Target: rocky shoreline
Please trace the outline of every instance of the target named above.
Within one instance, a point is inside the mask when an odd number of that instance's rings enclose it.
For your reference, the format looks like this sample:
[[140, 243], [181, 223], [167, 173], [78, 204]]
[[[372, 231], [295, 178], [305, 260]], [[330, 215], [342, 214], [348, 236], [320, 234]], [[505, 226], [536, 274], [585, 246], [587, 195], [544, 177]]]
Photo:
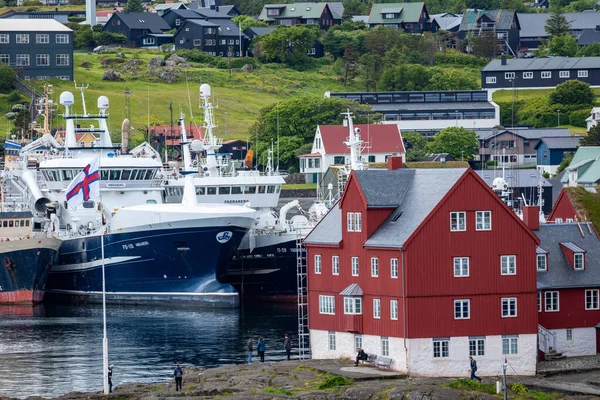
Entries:
[[[389, 374], [379, 376], [373, 374], [360, 377], [351, 370], [352, 362], [348, 360], [307, 360], [305, 361], [285, 361], [274, 363], [256, 363], [249, 365], [236, 365], [205, 369], [198, 367], [185, 367], [182, 391], [176, 393], [174, 382], [155, 384], [124, 384], [117, 386], [109, 397], [113, 399], [167, 399], [171, 398], [208, 399], [225, 397], [238, 400], [271, 399], [313, 399], [317, 400], [350, 399], [389, 400], [395, 399], [417, 400], [448, 399], [452, 400], [475, 399], [499, 399], [501, 395], [492, 394], [496, 378], [487, 379], [484, 385], [472, 384], [467, 380], [436, 378], [415, 378]], [[554, 393], [529, 392], [528, 394], [511, 393], [508, 398], [527, 399], [561, 399], [592, 398]], [[70, 393], [56, 398], [63, 400], [102, 399], [106, 397], [99, 392], [94, 393]], [[337, 369], [348, 373], [336, 374], [327, 372]], [[350, 379], [340, 375], [357, 376]]]

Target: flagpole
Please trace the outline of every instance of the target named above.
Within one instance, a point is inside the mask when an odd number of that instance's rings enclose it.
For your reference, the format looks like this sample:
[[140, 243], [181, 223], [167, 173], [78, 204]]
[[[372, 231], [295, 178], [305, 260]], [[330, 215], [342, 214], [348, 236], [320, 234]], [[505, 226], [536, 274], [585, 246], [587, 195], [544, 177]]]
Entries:
[[104, 379], [103, 382], [104, 394], [109, 394], [108, 369], [108, 344], [107, 333], [106, 310], [106, 299], [105, 276], [105, 266], [104, 243], [104, 229], [105, 229], [103, 221], [104, 217], [103, 210], [104, 205], [102, 199], [100, 184], [101, 182], [101, 173], [100, 160], [98, 160], [98, 189], [101, 207], [101, 245], [102, 279], [102, 294], [103, 316], [103, 375]]

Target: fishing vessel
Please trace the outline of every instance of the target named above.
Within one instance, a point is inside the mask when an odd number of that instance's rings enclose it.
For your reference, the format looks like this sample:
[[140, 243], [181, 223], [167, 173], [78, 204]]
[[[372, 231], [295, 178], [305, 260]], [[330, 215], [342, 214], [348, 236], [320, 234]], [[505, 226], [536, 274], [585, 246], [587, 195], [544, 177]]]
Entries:
[[[21, 156], [27, 158], [40, 152], [35, 150], [42, 146], [51, 148], [37, 158], [37, 168], [26, 172], [36, 177], [27, 183], [32, 189], [38, 188], [44, 198], [57, 205], [49, 214], [53, 232], [63, 239], [56, 261], [50, 270], [45, 292], [52, 297], [65, 297], [92, 302], [100, 301], [102, 297], [102, 268], [104, 264], [106, 278], [106, 302], [131, 303], [188, 302], [198, 305], [221, 307], [237, 306], [240, 298], [232, 286], [217, 282], [216, 270], [228, 263], [243, 237], [254, 222], [254, 210], [248, 207], [219, 204], [197, 204], [194, 196], [184, 196], [184, 203], [163, 204], [163, 184], [158, 172], [163, 167], [158, 156], [145, 144], [129, 152], [127, 144], [130, 127], [128, 119], [123, 122], [121, 146], [113, 145], [107, 125], [109, 100], [103, 95], [98, 100], [98, 114], [87, 114], [83, 87], [81, 87], [83, 114], [70, 113], [75, 99], [69, 91], [60, 95], [60, 104], [65, 107], [64, 117], [66, 128], [63, 145], [51, 136], [46, 135], [22, 149]], [[73, 210], [65, 201], [66, 187], [93, 159], [98, 159], [100, 198], [90, 199]], [[81, 144], [82, 135], [92, 135], [94, 139]], [[83, 188], [88, 183], [86, 177], [82, 182]]]

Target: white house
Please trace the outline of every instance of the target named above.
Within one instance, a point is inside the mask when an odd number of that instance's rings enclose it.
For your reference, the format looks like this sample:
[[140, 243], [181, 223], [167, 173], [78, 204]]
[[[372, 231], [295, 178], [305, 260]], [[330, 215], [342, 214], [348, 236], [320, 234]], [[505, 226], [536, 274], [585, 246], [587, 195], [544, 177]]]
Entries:
[[[318, 183], [323, 174], [334, 164], [342, 165], [350, 163], [350, 150], [345, 143], [349, 137], [348, 125], [318, 125], [313, 142], [311, 153], [299, 156], [300, 162], [300, 172], [305, 174], [306, 183]], [[401, 156], [405, 162], [405, 150], [400, 130], [396, 124], [359, 124], [354, 126], [364, 143], [361, 153], [362, 162], [387, 162], [388, 155]]]
[[588, 131], [592, 127], [596, 125], [600, 120], [600, 107], [594, 107], [593, 109], [592, 107], [591, 115], [586, 120], [586, 127]]

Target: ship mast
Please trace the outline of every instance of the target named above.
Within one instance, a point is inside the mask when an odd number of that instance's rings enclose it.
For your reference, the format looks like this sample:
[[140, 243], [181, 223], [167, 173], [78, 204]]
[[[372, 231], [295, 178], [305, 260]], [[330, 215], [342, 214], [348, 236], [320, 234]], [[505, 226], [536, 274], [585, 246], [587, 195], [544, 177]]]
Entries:
[[217, 127], [214, 122], [213, 107], [212, 103], [210, 103], [211, 89], [209, 84], [202, 84], [200, 87], [200, 94], [202, 101], [202, 107], [204, 110], [204, 118], [205, 122], [204, 129], [204, 138], [202, 146], [206, 153], [207, 158], [206, 159], [207, 169], [206, 173], [210, 176], [219, 176], [217, 159], [215, 153], [221, 146], [222, 141], [213, 134], [213, 129]]

